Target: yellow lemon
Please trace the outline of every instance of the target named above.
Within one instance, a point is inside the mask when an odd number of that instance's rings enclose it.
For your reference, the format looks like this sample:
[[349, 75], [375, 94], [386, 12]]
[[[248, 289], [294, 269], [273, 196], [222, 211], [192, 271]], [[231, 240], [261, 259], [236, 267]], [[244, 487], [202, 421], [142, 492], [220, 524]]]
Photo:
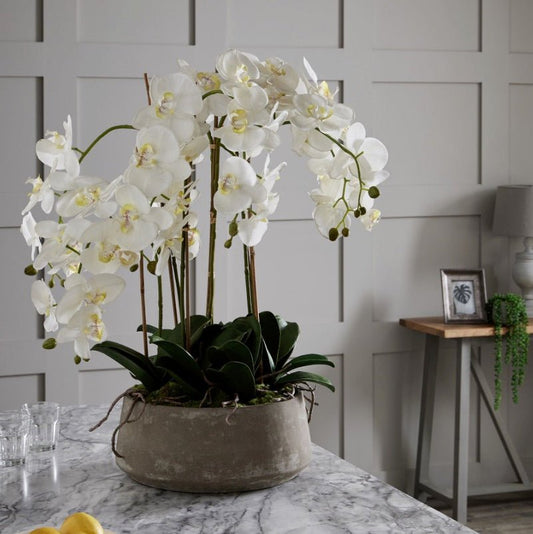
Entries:
[[28, 534], [61, 534], [60, 531], [53, 527], [48, 527], [44, 526], [46, 527], [41, 527], [33, 530]]
[[98, 520], [89, 514], [82, 512], [77, 512], [67, 517], [60, 528], [60, 534], [104, 534], [104, 530]]

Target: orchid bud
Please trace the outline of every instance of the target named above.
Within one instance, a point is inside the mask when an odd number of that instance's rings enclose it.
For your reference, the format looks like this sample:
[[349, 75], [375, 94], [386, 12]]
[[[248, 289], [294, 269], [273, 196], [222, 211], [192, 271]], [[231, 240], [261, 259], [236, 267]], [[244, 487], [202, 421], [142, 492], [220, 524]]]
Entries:
[[229, 235], [233, 237], [237, 235], [238, 233], [238, 225], [235, 221], [231, 221], [229, 225]]
[[232, 244], [232, 239], [228, 239], [226, 242], [225, 240], [224, 247], [227, 249], [231, 248]]
[[74, 362], [77, 366], [78, 365], [81, 363], [81, 357], [79, 355], [75, 355], [77, 356], [74, 356]]
[[332, 229], [331, 227], [328, 234], [330, 242], [331, 241], [335, 241], [339, 236], [339, 232], [337, 228], [333, 227]]
[[349, 235], [349, 228], [345, 227], [342, 230], [342, 236], [344, 237], [348, 237]]
[[375, 186], [371, 186], [368, 191], [368, 195], [372, 198], [374, 199], [379, 197], [380, 196], [380, 192], [378, 188]]
[[24, 274], [28, 275], [29, 276], [33, 276], [37, 274], [37, 272], [33, 265], [31, 264], [24, 268]]
[[130, 272], [136, 272], [138, 270], [139, 266], [138, 264], [134, 264], [129, 267]]
[[155, 275], [157, 264], [158, 263], [154, 260], [147, 262], [147, 269], [151, 274]]
[[42, 346], [43, 348], [49, 350], [49, 349], [53, 349], [56, 347], [57, 343], [55, 338], [46, 338], [42, 344]]

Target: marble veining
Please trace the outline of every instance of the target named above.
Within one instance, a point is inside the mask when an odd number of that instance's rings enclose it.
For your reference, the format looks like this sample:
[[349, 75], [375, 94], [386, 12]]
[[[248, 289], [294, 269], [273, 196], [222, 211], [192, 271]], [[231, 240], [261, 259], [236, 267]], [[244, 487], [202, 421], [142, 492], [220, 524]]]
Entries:
[[15, 534], [39, 525], [59, 526], [65, 517], [76, 511], [85, 511], [97, 517], [105, 528], [120, 534], [275, 534], [466, 533], [473, 531], [314, 444], [312, 464], [296, 478], [278, 487], [246, 493], [214, 495], [185, 494], [146, 487], [132, 481], [115, 465], [110, 445], [110, 437], [118, 419], [118, 408], [105, 424], [90, 434], [87, 429], [100, 420], [106, 410], [103, 406], [62, 407], [59, 446], [54, 453], [32, 453], [24, 467], [0, 468], [0, 533]]

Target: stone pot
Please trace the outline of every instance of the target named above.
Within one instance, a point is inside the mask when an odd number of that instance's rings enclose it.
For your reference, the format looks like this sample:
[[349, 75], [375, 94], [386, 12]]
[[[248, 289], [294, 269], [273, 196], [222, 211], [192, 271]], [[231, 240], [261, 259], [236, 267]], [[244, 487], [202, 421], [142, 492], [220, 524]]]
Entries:
[[[309, 464], [311, 457], [311, 444], [304, 397], [300, 394], [292, 399], [270, 404], [233, 408], [192, 408], [147, 404], [142, 414], [143, 404], [137, 401], [130, 419], [139, 419], [125, 424], [118, 431], [116, 450], [123, 458], [116, 457], [116, 464], [133, 479], [145, 485], [178, 491], [198, 493], [217, 493], [253, 490], [275, 486], [294, 477]], [[125, 396], [123, 403], [121, 421], [125, 419], [134, 400]]]

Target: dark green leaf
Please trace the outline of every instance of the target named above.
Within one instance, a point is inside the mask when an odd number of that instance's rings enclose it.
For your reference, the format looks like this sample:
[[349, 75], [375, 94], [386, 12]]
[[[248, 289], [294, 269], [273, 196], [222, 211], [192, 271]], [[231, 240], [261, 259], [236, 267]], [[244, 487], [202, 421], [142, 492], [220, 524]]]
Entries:
[[263, 338], [262, 343], [262, 374], [269, 374], [273, 373], [275, 369], [275, 365], [274, 361]]
[[209, 380], [231, 395], [238, 395], [241, 400], [245, 401], [256, 396], [255, 380], [248, 366], [242, 362], [232, 361], [224, 365], [220, 370], [210, 369], [206, 370], [206, 375]]
[[219, 349], [226, 357], [226, 362], [237, 361], [243, 363], [248, 366], [252, 374], [254, 370], [254, 360], [250, 351], [248, 347], [243, 343], [239, 341], [233, 341], [233, 340], [226, 343]]
[[278, 358], [280, 345], [280, 336], [281, 338], [280, 328], [277, 317], [271, 312], [265, 311], [260, 313], [260, 320], [262, 336], [270, 355], [273, 360], [274, 364], [276, 364]]
[[326, 356], [318, 354], [305, 354], [307, 355], [302, 355], [289, 360], [287, 364], [283, 367], [283, 371], [287, 372], [300, 367], [312, 365], [326, 365], [334, 368], [334, 363], [327, 358]]
[[156, 367], [152, 364], [151, 360], [140, 353], [126, 346], [110, 341], [106, 341], [93, 346], [92, 350], [100, 352], [106, 355], [128, 370], [129, 370], [133, 377], [142, 383], [149, 391], [153, 391], [159, 388], [163, 382], [163, 376]]
[[282, 375], [277, 378], [274, 383], [275, 386], [279, 386], [289, 384], [296, 384], [306, 382], [310, 382], [325, 386], [329, 389], [334, 392], [335, 388], [329, 379], [320, 375], [314, 373], [301, 371], [296, 371], [291, 373]]
[[[174, 371], [179, 370], [179, 374], [183, 380], [198, 387], [202, 387], [204, 381], [202, 371], [200, 367], [192, 355], [186, 351], [183, 347], [154, 335], [152, 338], [152, 343], [156, 344], [161, 350], [165, 354], [172, 359], [175, 363], [173, 367]], [[158, 357], [158, 367], [165, 367], [161, 362], [162, 356]], [[162, 360], [166, 362], [168, 360]]]
[[198, 399], [203, 397], [207, 385], [204, 381], [203, 385], [189, 382], [189, 377], [184, 374], [183, 370], [175, 359], [169, 356], [160, 356], [158, 359], [158, 365], [166, 371], [181, 388], [185, 394], [194, 399]]
[[292, 353], [293, 350], [300, 333], [300, 330], [298, 324], [293, 322], [288, 322], [282, 327], [280, 327], [280, 340], [279, 355], [275, 366], [279, 369], [284, 365]]

